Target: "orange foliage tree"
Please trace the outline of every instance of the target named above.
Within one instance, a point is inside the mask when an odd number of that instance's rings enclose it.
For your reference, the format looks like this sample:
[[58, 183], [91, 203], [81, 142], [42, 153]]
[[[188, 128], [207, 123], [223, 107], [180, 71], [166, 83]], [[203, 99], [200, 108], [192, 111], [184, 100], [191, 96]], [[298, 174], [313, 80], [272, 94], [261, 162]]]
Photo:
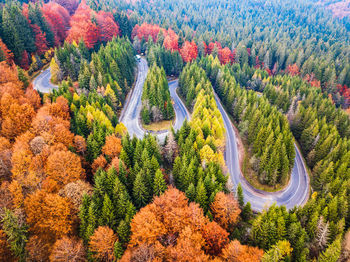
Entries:
[[56, 182], [60, 188], [69, 183], [80, 179], [84, 178], [84, 171], [82, 168], [80, 158], [75, 154], [69, 151], [56, 151], [48, 157], [45, 168], [48, 177]]
[[241, 212], [239, 205], [237, 201], [233, 196], [232, 194], [226, 194], [222, 192], [220, 192], [216, 194], [214, 201], [211, 205], [210, 208], [213, 215], [215, 221], [221, 226], [227, 230], [231, 227], [238, 221], [239, 215]]
[[55, 262], [64, 262], [68, 261], [73, 262], [81, 262], [86, 261], [85, 255], [85, 251], [82, 240], [77, 239], [64, 236], [63, 238], [56, 241], [52, 249], [52, 251], [50, 257], [50, 261]]
[[200, 261], [209, 261], [209, 257], [219, 255], [224, 247], [229, 242], [228, 233], [215, 222], [211, 222], [204, 216], [203, 211], [198, 204], [193, 203], [189, 203], [184, 193], [174, 188], [169, 188], [163, 195], [155, 198], [153, 202], [142, 209], [134, 217], [131, 223], [131, 229], [132, 233], [128, 248], [121, 261], [127, 261], [137, 253], [141, 251], [138, 248], [148, 246], [147, 253], [151, 249], [158, 254], [161, 254], [161, 259], [172, 261], [189, 261], [192, 257], [200, 258]]
[[30, 232], [37, 235], [42, 239], [50, 241], [54, 241], [70, 233], [72, 233], [73, 229], [73, 225], [76, 219], [71, 213], [71, 203], [66, 199], [56, 194], [49, 193], [39, 190], [34, 193], [28, 196], [25, 200], [24, 205]]
[[3, 54], [4, 57], [2, 58], [7, 61], [7, 63], [11, 64], [13, 62], [14, 56], [12, 53], [3, 42], [1, 38], [0, 39], [0, 62]]
[[236, 240], [235, 240], [231, 242], [222, 250], [222, 256], [221, 256], [224, 260], [225, 261], [229, 262], [233, 261], [238, 262], [260, 262], [262, 257], [264, 253], [264, 251], [258, 248], [244, 245], [242, 245]]
[[116, 135], [111, 135], [107, 137], [106, 136], [106, 140], [105, 144], [102, 149], [102, 152], [111, 159], [115, 157], [118, 157], [121, 151], [122, 147], [121, 143], [121, 139], [115, 136]]
[[94, 258], [100, 261], [114, 261], [114, 244], [118, 239], [116, 235], [114, 234], [113, 230], [106, 226], [101, 226], [96, 229], [94, 233], [90, 238], [89, 246]]
[[34, 117], [35, 113], [34, 109], [30, 104], [26, 104], [20, 105], [16, 103], [15, 103], [10, 106], [10, 107], [8, 112], [4, 118], [3, 120], [1, 133], [6, 137], [10, 139], [13, 139], [18, 135], [24, 132], [29, 129], [33, 117]]

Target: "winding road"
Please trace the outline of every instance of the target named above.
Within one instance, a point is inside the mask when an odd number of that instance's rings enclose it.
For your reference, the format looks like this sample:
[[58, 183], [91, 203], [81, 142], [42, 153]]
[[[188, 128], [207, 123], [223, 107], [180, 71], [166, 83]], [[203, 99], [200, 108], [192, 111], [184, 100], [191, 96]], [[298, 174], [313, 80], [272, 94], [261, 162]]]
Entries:
[[[291, 178], [288, 184], [283, 190], [276, 192], [266, 192], [252, 187], [244, 177], [240, 169], [236, 137], [232, 123], [221, 103], [215, 93], [215, 100], [223, 118], [226, 131], [226, 142], [225, 159], [230, 175], [232, 183], [235, 189], [240, 182], [244, 195], [245, 202], [250, 202], [251, 206], [254, 211], [261, 211], [274, 203], [278, 205], [285, 205], [288, 210], [296, 206], [302, 205], [308, 200], [309, 192], [309, 178], [299, 150], [295, 145], [296, 152], [295, 163], [292, 171]], [[141, 59], [138, 65], [138, 75], [134, 90], [126, 104], [121, 115], [120, 121], [124, 123], [128, 130], [131, 136], [135, 135], [141, 139], [145, 133], [140, 124], [141, 98], [143, 85], [147, 75], [148, 67], [145, 59]], [[176, 80], [169, 83], [170, 94], [174, 102], [174, 106], [176, 117], [174, 128], [176, 131], [180, 128], [185, 118], [190, 119], [190, 114], [177, 94], [176, 89], [178, 85], [178, 81]], [[157, 135], [160, 140], [165, 138], [167, 132]]]
[[[309, 178], [299, 149], [295, 146], [296, 153], [295, 162], [289, 183], [283, 190], [276, 192], [266, 192], [252, 187], [243, 176], [240, 169], [236, 137], [232, 123], [216, 94], [215, 99], [223, 118], [226, 131], [226, 142], [225, 159], [234, 189], [241, 183], [245, 202], [250, 202], [251, 206], [254, 211], [261, 211], [274, 203], [278, 205], [285, 205], [288, 210], [296, 206], [305, 204], [308, 199], [309, 193]], [[137, 80], [133, 90], [129, 94], [120, 116], [120, 120], [127, 128], [130, 135], [142, 138], [146, 132], [140, 125], [141, 100], [143, 85], [148, 73], [148, 66], [146, 61], [143, 57], [138, 64], [138, 71]], [[176, 117], [173, 129], [177, 130], [181, 127], [183, 122], [186, 118], [190, 120], [190, 114], [176, 92], [178, 85], [178, 80], [169, 82], [169, 88], [172, 99], [174, 102], [174, 106]], [[44, 93], [49, 92], [57, 87], [50, 82], [50, 70], [48, 68], [33, 81], [34, 88]], [[157, 134], [158, 140], [163, 141], [168, 133], [168, 131]]]
[[231, 121], [221, 103], [217, 95], [215, 93], [215, 100], [223, 118], [226, 131], [226, 140], [225, 161], [229, 171], [234, 188], [237, 188], [238, 184], [241, 183], [244, 196], [244, 201], [251, 203], [252, 210], [259, 212], [268, 207], [275, 202], [278, 206], [285, 205], [287, 209], [291, 209], [295, 206], [299, 206], [305, 204], [308, 199], [309, 193], [309, 179], [307, 171], [300, 152], [295, 144], [296, 156], [294, 165], [288, 185], [282, 190], [275, 192], [268, 192], [257, 189], [250, 185], [243, 175], [240, 169], [236, 137]]
[[[147, 61], [142, 57], [139, 63], [138, 61], [138, 74], [136, 82], [134, 87], [132, 93], [129, 94], [124, 107], [122, 111], [119, 119], [127, 128], [130, 135], [132, 136], [134, 135], [139, 138], [142, 138], [147, 131], [142, 128], [140, 122], [140, 115], [142, 104], [141, 99], [143, 87], [145, 80], [147, 76], [148, 68]], [[177, 94], [176, 90], [178, 86], [178, 80], [174, 80], [169, 82], [169, 88], [171, 97], [174, 102], [174, 108], [176, 117], [175, 122], [173, 126], [176, 131], [181, 128], [182, 124], [186, 118], [189, 119], [190, 115], [188, 111]], [[160, 141], [164, 141], [164, 140], [168, 133], [167, 131], [157, 133], [157, 136]]]
[[48, 93], [52, 91], [53, 89], [57, 89], [59, 87], [56, 85], [52, 84], [50, 80], [51, 76], [50, 67], [48, 67], [48, 68], [38, 75], [33, 81], [33, 88], [43, 93]]

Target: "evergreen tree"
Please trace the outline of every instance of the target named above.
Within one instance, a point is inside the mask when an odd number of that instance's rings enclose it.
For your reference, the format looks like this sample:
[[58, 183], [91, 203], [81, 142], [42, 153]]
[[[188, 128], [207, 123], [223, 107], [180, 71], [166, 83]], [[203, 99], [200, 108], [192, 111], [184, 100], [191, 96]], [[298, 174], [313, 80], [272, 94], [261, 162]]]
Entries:
[[143, 180], [142, 172], [139, 172], [136, 176], [134, 183], [133, 190], [133, 197], [136, 207], [140, 208], [144, 206], [148, 203], [149, 199], [149, 193], [147, 189]]
[[119, 238], [120, 243], [124, 246], [126, 246], [128, 244], [130, 236], [130, 227], [123, 219], [122, 222], [121, 220], [117, 229], [117, 234]]
[[124, 252], [124, 250], [121, 243], [118, 241], [117, 240], [114, 244], [114, 256], [117, 261], [119, 261], [119, 258], [120, 260]]
[[115, 219], [114, 208], [112, 202], [107, 194], [104, 195], [102, 210], [101, 208], [100, 220], [99, 224], [102, 225], [106, 225], [113, 229], [115, 228], [115, 223], [116, 223]]
[[190, 201], [195, 201], [196, 197], [196, 191], [195, 187], [193, 183], [191, 183], [187, 189], [186, 192], [186, 196], [189, 200]]
[[163, 175], [160, 169], [158, 169], [155, 174], [154, 178], [153, 187], [153, 194], [157, 196], [162, 195], [160, 194], [164, 193], [167, 188], [166, 183], [164, 179]]
[[205, 211], [208, 210], [208, 199], [206, 190], [203, 182], [200, 180], [197, 185], [196, 192], [196, 196], [195, 200]]
[[18, 259], [20, 261], [25, 261], [26, 257], [26, 252], [25, 247], [27, 240], [27, 233], [28, 235], [27, 227], [25, 224], [21, 224], [21, 223], [17, 216], [11, 211], [7, 209], [3, 210], [5, 211], [4, 215], [2, 219], [3, 227], [3, 229], [7, 236], [9, 245], [11, 250]]
[[237, 187], [237, 198], [240, 205], [242, 208], [244, 205], [244, 199], [243, 190], [241, 184], [239, 183]]

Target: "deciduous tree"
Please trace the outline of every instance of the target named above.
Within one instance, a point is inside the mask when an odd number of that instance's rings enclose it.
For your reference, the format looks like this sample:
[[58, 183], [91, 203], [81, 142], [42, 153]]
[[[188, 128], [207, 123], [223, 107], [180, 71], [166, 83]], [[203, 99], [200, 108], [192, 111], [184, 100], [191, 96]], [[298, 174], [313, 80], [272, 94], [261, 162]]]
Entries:
[[241, 213], [237, 200], [234, 198], [233, 194], [226, 194], [222, 192], [220, 192], [216, 194], [214, 201], [210, 207], [212, 215], [213, 213], [214, 221], [215, 221], [220, 225], [227, 230], [228, 230], [235, 224], [236, 224], [239, 218], [239, 214]]
[[226, 261], [229, 262], [233, 261], [242, 262], [260, 262], [264, 253], [264, 251], [258, 248], [244, 245], [241, 245], [238, 240], [233, 240], [235, 241], [232, 241], [223, 249], [221, 257]]
[[50, 257], [50, 261], [55, 262], [64, 262], [68, 261], [77, 262], [85, 262], [86, 260], [85, 247], [84, 249], [83, 243], [81, 239], [69, 238], [71, 237], [64, 236], [64, 237], [56, 241], [52, 248], [52, 251]]
[[45, 167], [48, 176], [52, 179], [58, 183], [59, 187], [62, 187], [67, 184], [74, 181], [84, 178], [84, 171], [81, 166], [80, 158], [75, 154], [69, 151], [56, 151], [48, 157]]
[[94, 233], [90, 238], [89, 247], [95, 259], [103, 261], [113, 261], [114, 259], [114, 244], [118, 239], [116, 235], [117, 234], [114, 234], [113, 230], [106, 226], [101, 226], [96, 229]]
[[194, 42], [190, 42], [186, 41], [182, 47], [181, 46], [180, 53], [185, 63], [193, 61], [192, 60], [197, 58], [198, 53], [197, 46]]
[[39, 190], [34, 193], [28, 196], [25, 200], [24, 205], [30, 232], [40, 235], [40, 237], [46, 240], [56, 240], [62, 237], [67, 234], [72, 233], [74, 223], [76, 218], [71, 214], [72, 204], [65, 198], [61, 197], [56, 194], [48, 193]]

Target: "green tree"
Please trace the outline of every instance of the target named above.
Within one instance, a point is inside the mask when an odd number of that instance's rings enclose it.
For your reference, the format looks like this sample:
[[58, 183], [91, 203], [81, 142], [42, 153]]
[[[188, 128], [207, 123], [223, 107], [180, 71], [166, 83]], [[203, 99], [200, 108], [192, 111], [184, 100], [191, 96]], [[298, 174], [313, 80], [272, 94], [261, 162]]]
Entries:
[[12, 212], [12, 211], [5, 208], [4, 213], [4, 215], [2, 221], [3, 225], [3, 229], [6, 234], [8, 239], [8, 243], [10, 244], [10, 248], [13, 253], [19, 260], [20, 261], [25, 261], [26, 255], [25, 247], [27, 240], [27, 233], [28, 235], [27, 225], [23, 224], [19, 219], [17, 215]]
[[147, 189], [143, 180], [143, 175], [142, 171], [137, 174], [134, 182], [133, 191], [133, 197], [136, 207], [140, 208], [144, 206], [148, 203], [149, 199], [149, 193]]
[[206, 211], [208, 208], [208, 199], [206, 190], [203, 182], [200, 180], [197, 185], [196, 192], [196, 196], [195, 201]]
[[164, 179], [164, 177], [160, 169], [158, 169], [155, 174], [154, 178], [153, 187], [153, 194], [157, 196], [162, 195], [160, 194], [164, 193], [167, 188], [166, 183]]
[[289, 257], [293, 249], [291, 247], [289, 242], [285, 240], [284, 240], [277, 242], [277, 244], [271, 247], [264, 255], [262, 259], [262, 262], [276, 262], [285, 261], [284, 259], [287, 257]]

